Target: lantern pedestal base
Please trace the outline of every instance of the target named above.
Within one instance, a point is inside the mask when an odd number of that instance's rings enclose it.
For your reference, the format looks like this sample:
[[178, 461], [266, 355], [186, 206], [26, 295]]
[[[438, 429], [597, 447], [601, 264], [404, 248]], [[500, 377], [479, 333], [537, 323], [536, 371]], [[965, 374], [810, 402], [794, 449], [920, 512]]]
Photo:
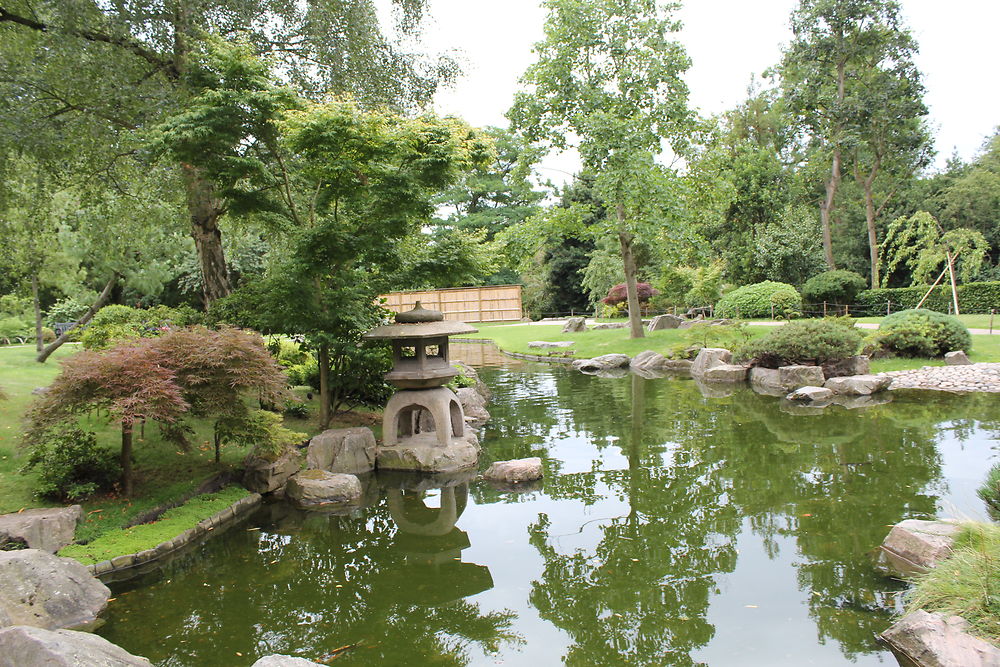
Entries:
[[434, 473], [451, 472], [467, 469], [473, 469], [478, 465], [479, 446], [475, 435], [467, 431], [463, 437], [452, 437], [448, 444], [444, 445], [439, 442], [438, 434], [432, 431], [402, 438], [396, 445], [379, 447], [376, 464], [378, 469]]

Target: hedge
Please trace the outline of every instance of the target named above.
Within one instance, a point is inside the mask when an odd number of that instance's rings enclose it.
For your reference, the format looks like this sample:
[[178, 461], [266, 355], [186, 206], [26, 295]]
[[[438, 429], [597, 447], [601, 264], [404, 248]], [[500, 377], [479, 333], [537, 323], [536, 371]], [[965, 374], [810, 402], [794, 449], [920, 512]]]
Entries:
[[[914, 308], [928, 289], [925, 285], [916, 287], [866, 290], [858, 294], [857, 299], [858, 304], [865, 307], [873, 315], [885, 315], [890, 301], [892, 312]], [[1000, 309], [1000, 281], [992, 282], [972, 282], [957, 287], [960, 311], [964, 313], [989, 313], [991, 309]], [[947, 313], [952, 302], [951, 285], [938, 285], [921, 307]]]

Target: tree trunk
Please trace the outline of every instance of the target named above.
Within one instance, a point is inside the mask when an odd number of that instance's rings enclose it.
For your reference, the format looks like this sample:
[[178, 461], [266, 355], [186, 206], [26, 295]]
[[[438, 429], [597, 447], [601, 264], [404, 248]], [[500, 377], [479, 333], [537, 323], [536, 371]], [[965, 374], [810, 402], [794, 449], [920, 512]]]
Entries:
[[39, 282], [37, 274], [33, 274], [31, 281], [33, 303], [35, 323], [36, 345], [36, 352], [40, 354], [43, 350], [44, 346], [42, 335], [42, 322], [39, 295]]
[[132, 496], [133, 491], [132, 468], [132, 426], [122, 423], [122, 442], [120, 456], [120, 464], [122, 471], [122, 495], [128, 498]]
[[637, 280], [636, 276], [637, 270], [632, 246], [634, 237], [624, 229], [625, 217], [624, 207], [621, 203], [616, 206], [619, 225], [619, 236], [625, 276], [629, 316], [630, 338], [644, 338], [644, 334], [637, 290]]
[[321, 428], [325, 430], [329, 427], [331, 419], [329, 377], [329, 365], [330, 359], [328, 343], [321, 343], [317, 351], [320, 385], [320, 422]]
[[876, 228], [875, 225], [876, 211], [873, 198], [872, 186], [877, 170], [876, 166], [864, 183], [864, 187], [865, 205], [871, 268], [871, 289], [877, 289], [880, 285], [879, 260], [879, 252]]
[[[118, 274], [114, 274], [105, 286], [98, 298], [91, 306], [85, 314], [79, 319], [75, 328], [83, 327], [93, 317], [96, 312], [106, 304], [119, 277]], [[44, 363], [51, 354], [69, 339], [72, 331], [68, 330], [58, 337], [54, 342], [43, 348], [36, 358], [39, 363]]]
[[196, 167], [184, 164], [182, 168], [184, 175], [188, 208], [191, 224], [191, 233], [194, 240], [201, 268], [203, 281], [203, 296], [206, 309], [216, 300], [230, 294], [231, 288], [218, 222], [223, 212], [222, 201], [216, 196], [213, 184], [202, 176], [200, 170]]
[[820, 206], [822, 237], [824, 255], [828, 270], [837, 270], [832, 249], [831, 215], [835, 205], [835, 198], [842, 177], [841, 168], [841, 152], [839, 148], [834, 148], [830, 175], [825, 184], [825, 197]]

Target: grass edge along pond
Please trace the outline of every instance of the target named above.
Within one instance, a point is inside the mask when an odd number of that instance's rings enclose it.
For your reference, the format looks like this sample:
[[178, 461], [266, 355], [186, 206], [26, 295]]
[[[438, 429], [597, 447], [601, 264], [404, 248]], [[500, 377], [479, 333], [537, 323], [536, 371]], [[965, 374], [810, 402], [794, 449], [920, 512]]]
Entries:
[[[671, 357], [690, 345], [699, 344], [710, 347], [726, 347], [737, 346], [747, 340], [763, 336], [774, 327], [748, 323], [740, 331], [727, 333], [721, 341], [714, 327], [684, 330], [672, 329], [647, 332], [644, 338], [630, 340], [627, 329], [603, 329], [572, 333], [562, 333], [562, 324], [514, 324], [485, 326], [479, 333], [464, 335], [463, 338], [489, 340], [503, 351], [558, 358], [565, 355], [566, 349], [551, 350], [528, 348], [528, 342], [545, 341], [551, 342], [572, 341], [572, 358], [584, 359], [611, 353], [621, 353], [632, 357], [647, 349]], [[1000, 335], [973, 334], [970, 360], [974, 362], [1000, 362]], [[872, 360], [870, 369], [874, 373], [944, 365], [942, 358], [897, 358]]]
[[250, 495], [249, 491], [238, 485], [231, 485], [216, 492], [199, 495], [178, 506], [166, 511], [155, 521], [126, 528], [110, 529], [87, 544], [72, 544], [60, 550], [58, 555], [73, 558], [85, 565], [89, 565], [120, 556], [154, 548], [161, 543], [169, 540], [194, 527], [201, 521], [227, 508], [239, 500]]

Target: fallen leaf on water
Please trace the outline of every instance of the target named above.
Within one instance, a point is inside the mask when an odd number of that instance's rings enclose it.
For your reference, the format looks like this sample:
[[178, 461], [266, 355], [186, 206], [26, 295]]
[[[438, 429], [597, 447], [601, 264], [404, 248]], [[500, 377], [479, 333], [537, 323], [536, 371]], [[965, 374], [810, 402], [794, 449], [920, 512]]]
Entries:
[[747, 608], [758, 608], [758, 605], [755, 605], [749, 604], [744, 606]]
[[805, 513], [800, 516], [804, 517], [809, 517], [814, 516], [810, 513]]

